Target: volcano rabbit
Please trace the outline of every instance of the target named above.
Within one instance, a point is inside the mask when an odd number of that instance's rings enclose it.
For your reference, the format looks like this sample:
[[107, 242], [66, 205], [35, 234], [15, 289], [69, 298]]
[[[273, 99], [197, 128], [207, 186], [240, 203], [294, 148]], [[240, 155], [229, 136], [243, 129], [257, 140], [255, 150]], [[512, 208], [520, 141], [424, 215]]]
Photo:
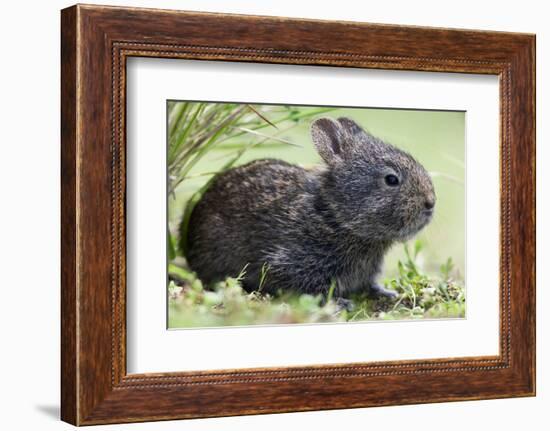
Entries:
[[325, 295], [335, 281], [334, 295], [347, 309], [351, 302], [345, 299], [349, 293], [364, 292], [373, 297], [382, 296], [395, 297], [396, 293], [380, 286], [376, 281], [385, 253], [394, 242], [407, 240], [428, 224], [432, 218], [436, 199], [432, 182], [425, 168], [409, 154], [369, 134], [350, 118], [320, 118], [312, 123], [311, 132], [313, 143], [326, 165], [310, 170], [276, 159], [258, 160], [227, 171], [216, 178], [192, 212], [188, 232], [188, 262], [201, 280], [207, 284], [236, 276], [247, 266], [242, 284], [247, 291], [257, 290], [262, 271], [267, 271], [262, 288], [263, 292], [291, 291]]

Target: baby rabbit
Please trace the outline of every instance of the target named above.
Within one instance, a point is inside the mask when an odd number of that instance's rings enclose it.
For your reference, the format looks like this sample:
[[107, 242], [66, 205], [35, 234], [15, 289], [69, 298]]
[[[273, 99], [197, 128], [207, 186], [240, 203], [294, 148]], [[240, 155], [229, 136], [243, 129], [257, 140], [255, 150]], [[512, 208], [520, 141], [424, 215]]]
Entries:
[[192, 212], [188, 232], [188, 262], [202, 281], [208, 284], [231, 276], [235, 277], [247, 266], [242, 286], [249, 291], [257, 290], [262, 272], [267, 271], [262, 288], [263, 292], [291, 291], [325, 295], [335, 281], [334, 297], [346, 308], [351, 304], [345, 297], [354, 292], [365, 292], [372, 297], [381, 296], [395, 297], [396, 293], [380, 286], [377, 281], [384, 255], [393, 243], [407, 240], [428, 224], [432, 218], [436, 199], [432, 182], [425, 168], [409, 154], [369, 134], [350, 118], [320, 118], [312, 123], [311, 132], [313, 143], [326, 165], [309, 171], [298, 166], [274, 159], [258, 160], [227, 171], [216, 178]]

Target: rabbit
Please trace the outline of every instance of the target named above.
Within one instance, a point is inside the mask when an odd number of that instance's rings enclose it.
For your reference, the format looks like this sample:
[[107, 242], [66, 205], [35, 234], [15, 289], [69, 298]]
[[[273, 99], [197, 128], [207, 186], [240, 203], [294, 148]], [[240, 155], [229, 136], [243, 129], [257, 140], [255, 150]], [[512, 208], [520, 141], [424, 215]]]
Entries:
[[292, 292], [326, 296], [333, 285], [333, 296], [345, 309], [353, 308], [348, 295], [360, 292], [372, 297], [396, 298], [397, 294], [377, 282], [385, 254], [394, 243], [408, 240], [426, 226], [433, 217], [436, 197], [430, 176], [424, 167], [409, 154], [369, 134], [350, 118], [335, 119], [324, 117], [314, 121], [311, 126], [311, 139], [325, 164], [310, 170], [276, 159], [261, 159], [229, 170], [216, 177], [192, 212], [188, 227], [188, 263], [202, 281], [209, 284], [243, 272], [242, 285], [247, 292], [257, 290], [262, 276], [262, 293]]

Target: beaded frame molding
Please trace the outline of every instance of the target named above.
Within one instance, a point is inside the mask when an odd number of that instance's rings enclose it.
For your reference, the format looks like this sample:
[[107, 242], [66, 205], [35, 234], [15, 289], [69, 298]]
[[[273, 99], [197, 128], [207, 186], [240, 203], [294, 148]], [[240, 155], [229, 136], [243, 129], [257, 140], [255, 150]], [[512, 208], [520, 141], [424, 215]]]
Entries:
[[[161, 10], [79, 5], [61, 11], [61, 168], [62, 239], [61, 420], [80, 425], [360, 407], [535, 395], [535, 36], [527, 34], [399, 26]], [[495, 220], [500, 226], [500, 347], [498, 356], [450, 358], [216, 371], [127, 374], [126, 369], [126, 247], [125, 243], [126, 59], [131, 56], [306, 65], [325, 65], [360, 68], [492, 74], [500, 77], [500, 220]]]

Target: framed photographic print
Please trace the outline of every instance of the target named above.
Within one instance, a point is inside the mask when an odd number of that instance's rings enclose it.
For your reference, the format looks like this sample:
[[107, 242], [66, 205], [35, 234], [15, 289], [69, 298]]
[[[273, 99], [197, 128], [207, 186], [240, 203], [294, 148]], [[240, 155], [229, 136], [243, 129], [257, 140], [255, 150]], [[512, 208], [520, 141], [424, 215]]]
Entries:
[[522, 34], [79, 5], [62, 10], [62, 420], [80, 425], [527, 396], [535, 395], [535, 36]]

